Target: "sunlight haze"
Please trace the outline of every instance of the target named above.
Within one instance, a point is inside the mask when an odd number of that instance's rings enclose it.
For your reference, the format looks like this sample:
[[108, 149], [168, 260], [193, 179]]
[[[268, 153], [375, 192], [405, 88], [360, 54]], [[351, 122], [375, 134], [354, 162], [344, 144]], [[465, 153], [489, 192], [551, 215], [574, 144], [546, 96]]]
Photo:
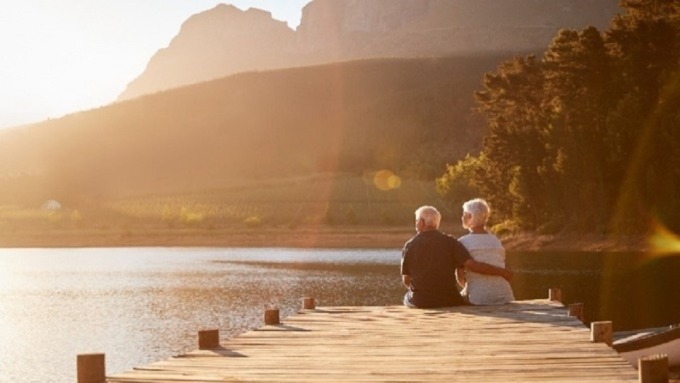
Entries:
[[233, 0], [227, 1], [205, 0], [99, 0], [95, 1], [73, 0], [12, 0], [3, 2], [0, 17], [0, 51], [2, 55], [0, 62], [0, 129], [59, 117], [74, 112], [98, 107], [113, 102], [130, 81], [142, 73], [152, 55], [159, 49], [166, 47], [179, 31], [182, 23], [192, 15], [212, 8], [221, 3], [232, 4], [240, 9], [257, 8], [271, 12], [274, 19], [286, 21], [292, 29], [299, 24], [302, 7], [311, 0]]

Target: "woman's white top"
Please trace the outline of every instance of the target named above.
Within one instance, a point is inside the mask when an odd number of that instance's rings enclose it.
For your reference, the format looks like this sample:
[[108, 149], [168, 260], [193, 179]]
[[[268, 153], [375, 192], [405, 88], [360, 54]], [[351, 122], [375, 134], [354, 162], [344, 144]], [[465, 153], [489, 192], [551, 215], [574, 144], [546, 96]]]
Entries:
[[[462, 292], [463, 295], [467, 295], [470, 303], [477, 305], [489, 305], [504, 304], [514, 300], [514, 296], [510, 284], [503, 278], [499, 276], [484, 275], [466, 270], [467, 284]], [[494, 234], [468, 234], [458, 239], [468, 251], [473, 259], [478, 262], [482, 262], [495, 266], [505, 268], [505, 250], [500, 241]]]

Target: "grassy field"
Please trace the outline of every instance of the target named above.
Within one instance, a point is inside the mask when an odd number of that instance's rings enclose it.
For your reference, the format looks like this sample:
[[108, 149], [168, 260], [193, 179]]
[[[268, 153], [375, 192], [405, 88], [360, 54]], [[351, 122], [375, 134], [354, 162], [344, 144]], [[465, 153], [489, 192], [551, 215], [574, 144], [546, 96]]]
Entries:
[[[236, 182], [218, 189], [202, 191], [81, 200], [73, 203], [62, 202], [62, 209], [50, 210], [42, 208], [43, 201], [32, 206], [0, 205], [0, 247], [68, 247], [143, 246], [287, 247], [319, 248], [400, 248], [407, 239], [414, 234], [413, 211], [424, 203], [436, 206], [443, 214], [442, 231], [456, 235], [465, 233], [459, 224], [460, 208], [445, 203], [436, 192], [434, 182], [400, 179], [391, 173], [384, 171], [363, 175], [318, 175], [305, 177]], [[516, 233], [502, 238], [506, 248], [516, 250], [643, 251], [649, 247], [645, 236], [616, 238], [603, 235]]]
[[[337, 247], [348, 241], [366, 242], [367, 247], [400, 245], [413, 231], [413, 211], [424, 203], [437, 206], [444, 215], [444, 227], [459, 229], [458, 218], [459, 212], [446, 205], [436, 193], [434, 182], [401, 179], [392, 173], [384, 171], [363, 175], [318, 175], [305, 177], [241, 182], [218, 189], [181, 193], [135, 196], [80, 201], [70, 204], [63, 204], [59, 210], [48, 210], [38, 206], [0, 206], [0, 246], [181, 245], [257, 245], [299, 245], [325, 237], [329, 247]], [[365, 238], [361, 233], [373, 233]]]
[[327, 176], [321, 175], [301, 178], [259, 181], [240, 184], [223, 189], [180, 194], [142, 196], [109, 201], [104, 205], [107, 210], [134, 222], [161, 223], [170, 226], [197, 226], [210, 227], [230, 225], [293, 227], [300, 225], [401, 225], [412, 222], [413, 210], [423, 204], [433, 204], [445, 208], [444, 203], [436, 193], [433, 182], [405, 180], [396, 185], [376, 185], [372, 176]]

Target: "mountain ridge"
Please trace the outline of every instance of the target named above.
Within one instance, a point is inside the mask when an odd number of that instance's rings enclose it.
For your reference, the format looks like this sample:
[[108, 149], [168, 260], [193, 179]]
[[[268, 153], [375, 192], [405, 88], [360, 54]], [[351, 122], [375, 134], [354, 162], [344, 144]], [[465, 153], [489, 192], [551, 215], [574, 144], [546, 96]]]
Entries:
[[163, 90], [246, 71], [276, 69], [369, 58], [410, 57], [427, 57], [528, 52], [544, 50], [560, 28], [581, 28], [591, 25], [603, 29], [618, 11], [618, 0], [597, 1], [579, 0], [481, 0], [471, 3], [465, 0], [314, 0], [303, 7], [301, 23], [295, 32], [282, 21], [274, 20], [269, 12], [253, 9], [242, 11], [233, 6], [223, 4], [189, 18], [168, 46], [159, 50], [150, 60], [145, 70], [129, 84], [118, 100], [124, 100]]

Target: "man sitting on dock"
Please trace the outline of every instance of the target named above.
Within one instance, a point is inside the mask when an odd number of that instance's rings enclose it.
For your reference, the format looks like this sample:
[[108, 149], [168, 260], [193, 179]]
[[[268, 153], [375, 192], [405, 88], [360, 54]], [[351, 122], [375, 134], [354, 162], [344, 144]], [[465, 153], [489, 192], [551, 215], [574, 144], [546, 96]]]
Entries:
[[404, 304], [409, 307], [420, 308], [431, 308], [453, 306], [466, 304], [458, 291], [455, 275], [456, 268], [464, 267], [468, 270], [482, 274], [501, 276], [507, 280], [511, 278], [512, 274], [509, 270], [473, 260], [464, 246], [453, 237], [439, 231], [441, 216], [437, 209], [431, 206], [422, 206], [415, 211], [416, 228], [417, 234], [404, 245], [401, 263], [401, 271], [403, 283], [408, 289], [404, 299]]

